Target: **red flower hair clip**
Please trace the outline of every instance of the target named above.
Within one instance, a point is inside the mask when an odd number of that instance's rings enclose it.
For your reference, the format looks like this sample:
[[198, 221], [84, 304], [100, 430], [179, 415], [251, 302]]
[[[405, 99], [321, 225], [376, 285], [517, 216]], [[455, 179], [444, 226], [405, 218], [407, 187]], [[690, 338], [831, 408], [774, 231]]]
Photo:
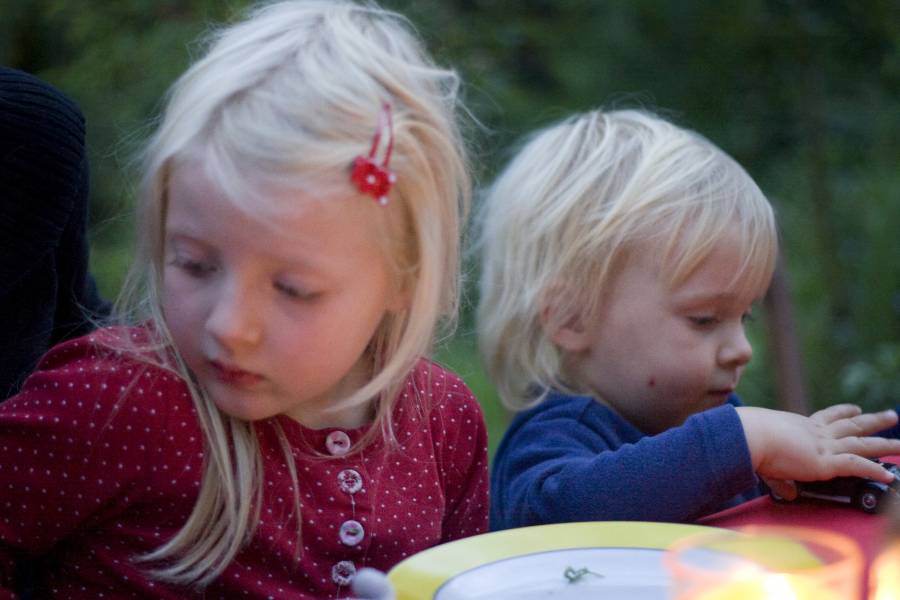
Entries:
[[[368, 156], [357, 156], [353, 163], [350, 178], [361, 193], [371, 196], [382, 206], [388, 204], [388, 195], [393, 184], [396, 180], [396, 175], [388, 168], [393, 145], [393, 138], [391, 108], [390, 104], [385, 102], [379, 118], [378, 128], [374, 134], [372, 144]], [[382, 132], [387, 129], [387, 145], [383, 159], [380, 164], [375, 162], [375, 157], [381, 140]]]

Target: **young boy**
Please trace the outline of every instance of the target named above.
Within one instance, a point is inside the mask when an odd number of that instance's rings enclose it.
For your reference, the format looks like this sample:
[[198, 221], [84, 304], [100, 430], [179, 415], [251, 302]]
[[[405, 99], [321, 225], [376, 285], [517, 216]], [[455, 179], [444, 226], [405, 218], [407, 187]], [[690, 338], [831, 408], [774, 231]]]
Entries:
[[772, 206], [739, 164], [701, 136], [640, 111], [591, 112], [573, 117], [537, 133], [500, 176], [490, 192], [482, 217], [483, 265], [478, 327], [483, 358], [503, 401], [512, 409], [525, 410], [513, 420], [496, 454], [492, 477], [492, 529], [558, 522], [589, 520], [689, 521], [760, 494], [759, 476], [788, 498], [794, 494], [790, 481], [857, 475], [889, 482], [894, 477], [867, 457], [900, 452], [900, 441], [867, 436], [897, 423], [895, 411], [864, 415], [854, 405], [836, 405], [810, 416], [743, 406], [734, 393], [752, 351], [743, 326], [769, 285], [777, 253], [777, 232]]

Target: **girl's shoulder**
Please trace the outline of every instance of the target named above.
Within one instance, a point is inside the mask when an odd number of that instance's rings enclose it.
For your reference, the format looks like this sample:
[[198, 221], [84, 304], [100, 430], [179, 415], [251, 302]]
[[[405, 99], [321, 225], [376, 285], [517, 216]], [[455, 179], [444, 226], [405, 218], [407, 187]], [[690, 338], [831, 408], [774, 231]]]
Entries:
[[137, 423], [165, 419], [173, 412], [189, 413], [192, 409], [188, 388], [178, 375], [155, 359], [152, 333], [145, 327], [108, 327], [56, 345], [40, 361], [36, 369], [25, 382], [19, 394], [0, 405], [5, 412], [16, 411], [26, 414], [45, 414], [91, 416], [96, 419], [133, 418]]
[[448, 410], [481, 412], [480, 406], [471, 390], [459, 375], [431, 360], [422, 358], [417, 362], [407, 381], [406, 394], [414, 393], [426, 410], [446, 411]]
[[484, 532], [487, 524], [487, 479], [488, 450], [487, 429], [482, 410], [475, 396], [460, 376], [431, 361], [421, 359], [411, 375], [416, 390], [425, 390], [422, 394], [421, 413], [412, 413], [405, 424], [416, 430], [403, 432], [403, 427], [398, 427], [399, 439], [409, 453], [437, 465], [438, 475], [448, 503], [447, 514], [456, 515], [445, 523], [446, 529], [445, 541], [461, 536]]
[[409, 376], [399, 407], [401, 413], [405, 409], [408, 417], [415, 421], [421, 419], [427, 423], [433, 437], [454, 437], [464, 430], [479, 430], [484, 428], [484, 419], [481, 407], [473, 393], [460, 376], [435, 362], [427, 359], [420, 359]]

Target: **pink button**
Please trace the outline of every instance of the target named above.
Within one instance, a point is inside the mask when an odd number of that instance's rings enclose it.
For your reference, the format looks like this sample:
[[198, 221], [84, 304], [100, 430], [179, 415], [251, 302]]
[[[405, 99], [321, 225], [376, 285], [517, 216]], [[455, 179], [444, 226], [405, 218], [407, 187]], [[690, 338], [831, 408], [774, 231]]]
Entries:
[[354, 494], [362, 488], [362, 478], [358, 471], [351, 469], [346, 469], [339, 472], [337, 476], [340, 489], [347, 494]]
[[349, 436], [343, 431], [335, 430], [328, 434], [326, 441], [326, 447], [329, 453], [334, 456], [344, 456], [349, 450], [351, 445]]
[[352, 520], [347, 520], [341, 525], [339, 534], [342, 543], [348, 546], [355, 546], [364, 538], [365, 532], [363, 526], [358, 521]]
[[349, 561], [340, 561], [333, 566], [331, 571], [332, 579], [338, 586], [345, 586], [350, 584], [356, 572], [356, 568], [353, 562]]

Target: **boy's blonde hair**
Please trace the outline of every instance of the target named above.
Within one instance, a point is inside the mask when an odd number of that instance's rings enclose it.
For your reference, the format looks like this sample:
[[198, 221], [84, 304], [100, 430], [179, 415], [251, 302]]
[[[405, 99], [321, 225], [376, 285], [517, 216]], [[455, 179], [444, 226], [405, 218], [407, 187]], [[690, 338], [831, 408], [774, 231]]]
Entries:
[[722, 240], [739, 247], [744, 258], [742, 268], [734, 274], [734, 283], [744, 289], [762, 289], [772, 276], [777, 256], [777, 234], [773, 211], [763, 193], [739, 164], [699, 134], [680, 128], [648, 112], [627, 110], [610, 112], [595, 111], [577, 115], [535, 133], [489, 189], [480, 217], [479, 247], [483, 257], [478, 314], [479, 343], [485, 366], [504, 404], [516, 411], [538, 403], [550, 388], [573, 394], [591, 394], [589, 389], [566, 372], [566, 357], [545, 332], [576, 317], [591, 320], [628, 253], [649, 242], [659, 251], [660, 271], [672, 286], [682, 283]]
[[[284, 192], [303, 191], [322, 197], [357, 195], [361, 210], [369, 210], [384, 242], [384, 257], [393, 268], [398, 288], [409, 298], [408, 309], [385, 317], [368, 348], [376, 373], [374, 379], [351, 397], [342, 400], [342, 406], [377, 398], [376, 423], [363, 443], [380, 434], [392, 438], [390, 415], [398, 391], [419, 357], [429, 354], [437, 325], [452, 322], [457, 310], [460, 230], [468, 208], [470, 183], [463, 142], [457, 122], [459, 80], [455, 72], [435, 66], [405, 18], [372, 5], [330, 0], [294, 0], [260, 6], [245, 20], [215, 34], [209, 50], [173, 86], [164, 117], [145, 153], [145, 173], [139, 205], [136, 257], [116, 309], [129, 322], [153, 321], [160, 336], [155, 362], [179, 373], [189, 384], [208, 446], [198, 501], [187, 523], [172, 540], [142, 559], [166, 566], [153, 572], [162, 580], [204, 585], [220, 574], [256, 529], [261, 496], [262, 465], [253, 425], [224, 415], [193, 381], [172, 343], [159, 300], [163, 284], [164, 229], [169, 179], [174, 167], [187, 161], [199, 163], [230, 203], [249, 214], [277, 221], [278, 212], [291, 209]], [[387, 205], [383, 207], [350, 185], [350, 167], [355, 157], [368, 153], [386, 102], [391, 106], [393, 145], [390, 167], [397, 177]], [[293, 458], [282, 435], [284, 455], [294, 481], [296, 517], [299, 529], [300, 504]]]

